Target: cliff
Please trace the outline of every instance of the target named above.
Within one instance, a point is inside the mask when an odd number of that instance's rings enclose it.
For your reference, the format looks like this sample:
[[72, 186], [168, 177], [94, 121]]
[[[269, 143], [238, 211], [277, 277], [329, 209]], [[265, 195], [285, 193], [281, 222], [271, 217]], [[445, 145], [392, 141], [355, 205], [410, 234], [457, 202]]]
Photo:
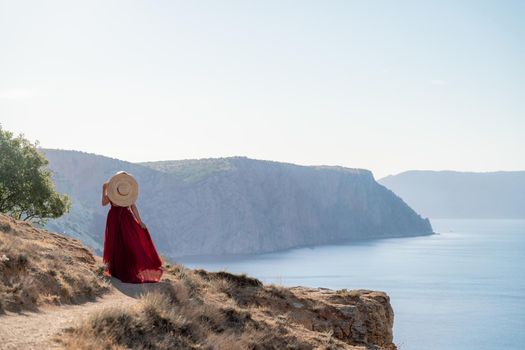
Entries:
[[477, 173], [471, 172], [439, 171], [408, 171], [403, 173], [383, 178], [379, 182], [399, 195], [419, 212], [426, 216], [434, 218], [486, 218], [509, 219], [525, 219], [525, 171], [508, 171]]
[[[286, 288], [275, 285], [263, 285], [259, 280], [243, 275], [187, 269], [180, 265], [164, 264], [165, 273], [160, 283], [140, 285], [127, 285], [103, 276], [99, 257], [95, 257], [79, 241], [35, 227], [0, 214], [0, 340], [6, 348], [46, 348], [91, 349], [125, 348], [136, 349], [152, 348], [159, 349], [279, 349], [283, 348], [314, 349], [393, 350], [392, 331], [394, 316], [387, 294], [378, 291], [313, 289], [302, 287]], [[11, 311], [29, 310], [40, 312], [18, 314]], [[48, 308], [49, 304], [62, 305]], [[62, 304], [75, 303], [74, 307]]]
[[51, 150], [45, 150], [58, 190], [70, 194], [73, 201], [72, 213], [49, 224], [49, 228], [72, 233], [100, 252], [106, 209], [99, 206], [101, 183], [119, 170], [125, 170], [135, 175], [140, 184], [139, 206], [143, 219], [147, 224], [160, 251], [169, 256], [239, 254], [267, 252], [301, 246], [334, 243], [362, 239], [430, 234], [432, 229], [428, 220], [422, 218], [390, 191], [377, 183], [368, 170], [337, 167], [311, 167], [237, 157], [229, 158], [135, 164], [79, 152]]

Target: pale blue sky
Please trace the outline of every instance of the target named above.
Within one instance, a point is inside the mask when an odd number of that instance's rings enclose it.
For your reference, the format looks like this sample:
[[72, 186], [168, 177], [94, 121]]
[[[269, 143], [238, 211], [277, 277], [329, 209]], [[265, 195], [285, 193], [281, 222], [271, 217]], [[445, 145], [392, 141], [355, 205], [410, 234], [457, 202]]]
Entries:
[[329, 164], [372, 169], [377, 177], [410, 169], [447, 169], [481, 171], [525, 170], [525, 1], [142, 1], [0, 1], [0, 122], [6, 129], [21, 132], [44, 147], [81, 150], [132, 161], [213, 157], [237, 155], [304, 164]]

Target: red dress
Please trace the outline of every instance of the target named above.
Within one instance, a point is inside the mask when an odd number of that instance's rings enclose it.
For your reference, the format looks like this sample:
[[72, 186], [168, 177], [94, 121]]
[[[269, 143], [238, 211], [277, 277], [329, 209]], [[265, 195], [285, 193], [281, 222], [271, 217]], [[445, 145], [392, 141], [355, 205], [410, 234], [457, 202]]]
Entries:
[[162, 262], [157, 252], [147, 229], [143, 229], [136, 220], [130, 208], [117, 206], [111, 203], [111, 207], [108, 213], [106, 224], [104, 246], [103, 260], [107, 265], [105, 274], [115, 277], [126, 283], [139, 283], [158, 282], [163, 274]]

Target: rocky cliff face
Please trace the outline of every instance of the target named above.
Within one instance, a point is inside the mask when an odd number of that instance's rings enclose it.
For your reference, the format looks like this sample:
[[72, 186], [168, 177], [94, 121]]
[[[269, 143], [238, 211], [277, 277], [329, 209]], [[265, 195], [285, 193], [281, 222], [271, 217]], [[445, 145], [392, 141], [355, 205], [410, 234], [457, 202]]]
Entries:
[[[99, 207], [101, 184], [118, 170], [125, 170], [135, 175], [140, 184], [139, 207], [144, 220], [148, 224], [159, 250], [168, 256], [199, 255], [240, 254], [267, 252], [300, 246], [333, 243], [358, 239], [430, 234], [432, 229], [428, 220], [422, 218], [390, 191], [376, 182], [368, 170], [334, 167], [310, 167], [236, 157], [232, 158], [135, 164], [79, 152], [46, 150], [58, 189], [71, 195], [74, 203], [72, 213], [62, 219], [49, 224], [54, 229], [78, 232], [78, 237], [96, 248], [101, 249], [106, 208]], [[87, 211], [90, 215], [85, 219], [79, 213]]]
[[276, 319], [278, 324], [294, 327], [294, 334], [301, 339], [310, 338], [314, 346], [318, 337], [313, 337], [311, 332], [319, 334], [328, 334], [336, 340], [329, 347], [324, 338], [323, 348], [334, 348], [363, 349], [356, 346], [362, 346], [366, 349], [395, 349], [392, 332], [394, 315], [388, 295], [384, 292], [367, 290], [340, 290], [336, 291], [324, 288], [309, 288], [301, 287], [285, 288], [272, 285], [264, 286], [258, 280], [245, 276], [233, 275], [226, 272], [207, 272], [203, 270], [197, 270], [193, 272], [206, 282], [222, 280], [228, 283], [227, 293], [239, 307], [258, 311], [251, 315], [255, 319]]

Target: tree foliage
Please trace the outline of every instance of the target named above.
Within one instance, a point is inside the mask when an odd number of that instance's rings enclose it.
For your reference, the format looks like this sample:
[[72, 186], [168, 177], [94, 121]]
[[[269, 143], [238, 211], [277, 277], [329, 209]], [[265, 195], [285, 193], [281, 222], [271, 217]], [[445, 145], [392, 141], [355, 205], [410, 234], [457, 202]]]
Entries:
[[47, 218], [58, 218], [69, 210], [70, 206], [69, 198], [56, 192], [51, 177], [51, 173], [47, 167], [48, 161], [37, 149], [38, 143], [33, 144], [21, 135], [15, 137], [12, 133], [3, 129], [0, 124], [0, 212], [10, 215], [19, 220], [29, 220], [39, 223], [45, 223]]

